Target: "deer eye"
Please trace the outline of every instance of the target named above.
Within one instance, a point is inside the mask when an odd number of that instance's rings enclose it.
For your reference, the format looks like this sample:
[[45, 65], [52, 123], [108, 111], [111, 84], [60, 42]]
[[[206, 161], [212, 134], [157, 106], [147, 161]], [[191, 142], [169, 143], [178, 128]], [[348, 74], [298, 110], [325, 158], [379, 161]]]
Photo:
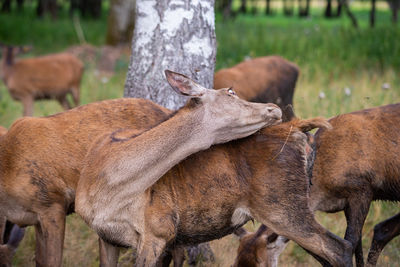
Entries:
[[235, 91], [231, 88], [230, 88], [226, 91], [231, 95], [236, 95]]

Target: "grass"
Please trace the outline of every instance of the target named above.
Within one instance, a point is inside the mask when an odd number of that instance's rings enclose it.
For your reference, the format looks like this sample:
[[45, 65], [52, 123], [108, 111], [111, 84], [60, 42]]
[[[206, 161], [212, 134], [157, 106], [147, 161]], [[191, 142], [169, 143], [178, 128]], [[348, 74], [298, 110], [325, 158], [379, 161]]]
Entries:
[[[378, 4], [376, 29], [368, 28], [368, 6], [363, 2], [352, 2], [353, 10], [360, 23], [360, 30], [353, 29], [348, 18], [344, 15], [338, 19], [326, 19], [322, 18], [323, 8], [319, 3], [314, 3], [310, 18], [284, 17], [279, 12], [270, 18], [261, 15], [261, 4], [258, 15], [241, 15], [230, 21], [224, 21], [217, 15], [216, 31], [218, 44], [217, 69], [231, 66], [243, 60], [248, 56], [254, 57], [274, 54], [278, 54], [298, 64], [301, 71], [294, 99], [294, 105], [298, 116], [305, 118], [316, 116], [330, 117], [342, 113], [391, 103], [400, 102], [400, 28], [390, 24], [390, 13], [383, 1]], [[39, 19], [35, 18], [33, 7], [27, 7], [23, 13], [0, 14], [0, 41], [11, 44], [32, 44], [36, 48], [30, 56], [59, 51], [79, 43], [72, 20], [68, 16], [66, 10], [61, 11], [59, 19], [53, 22], [50, 18]], [[68, 216], [64, 256], [64, 265], [98, 266], [97, 237], [76, 215]], [[99, 77], [92, 62], [85, 62], [86, 68], [82, 83], [81, 99], [83, 104], [99, 100], [122, 97], [128, 58], [124, 58], [117, 64], [115, 74], [107, 80]], [[364, 229], [363, 236], [364, 252], [367, 253], [372, 236], [373, 226], [378, 222], [398, 212], [398, 204], [383, 202], [374, 202], [371, 207]], [[13, 121], [21, 116], [22, 110], [21, 104], [12, 100], [3, 84], [0, 84], [0, 124], [9, 127]], [[101, 20], [80, 19], [80, 23], [88, 43], [98, 46], [102, 45], [105, 39], [106, 13], [104, 11]], [[215, 266], [228, 266], [232, 263], [238, 243], [234, 237], [229, 236], [223, 239], [212, 242], [212, 247], [217, 257]], [[314, 260], [292, 241], [281, 257], [279, 262], [284, 266], [319, 266]], [[15, 266], [34, 266], [34, 231], [30, 226], [14, 260]], [[346, 223], [342, 213], [333, 214], [317, 213], [316, 217], [323, 225], [336, 234], [343, 236]], [[400, 239], [396, 238], [386, 247], [379, 261], [379, 266], [396, 266], [400, 259]], [[40, 101], [35, 104], [35, 116], [43, 116], [63, 111], [56, 101]], [[121, 266], [131, 265], [132, 256], [130, 251], [124, 251], [120, 258]], [[251, 231], [258, 226], [251, 223], [246, 226]], [[386, 83], [390, 85], [389, 89], [383, 90], [382, 85]], [[273, 2], [276, 10], [280, 2]]]

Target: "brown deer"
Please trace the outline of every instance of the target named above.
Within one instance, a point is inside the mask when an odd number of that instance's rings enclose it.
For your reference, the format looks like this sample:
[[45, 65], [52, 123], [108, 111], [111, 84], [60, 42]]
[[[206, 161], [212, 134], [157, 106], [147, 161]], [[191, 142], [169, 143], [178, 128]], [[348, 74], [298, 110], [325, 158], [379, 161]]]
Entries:
[[[12, 259], [18, 246], [18, 245], [23, 238], [25, 230], [20, 228], [16, 225], [11, 224], [11, 223], [6, 221], [5, 217], [0, 217], [0, 266], [5, 267], [12, 267]], [[7, 132], [7, 128], [0, 126], [0, 140]]]
[[[63, 242], [65, 226], [65, 218], [67, 214], [74, 211], [75, 191], [82, 167], [82, 163], [90, 145], [98, 136], [112, 132], [117, 144], [122, 137], [118, 130], [130, 128], [142, 131], [149, 129], [170, 118], [175, 113], [149, 101], [141, 99], [118, 99], [89, 104], [51, 116], [40, 118], [25, 117], [16, 121], [0, 142], [0, 215], [21, 226], [34, 225], [36, 234], [36, 263], [40, 266], [61, 266]], [[185, 147], [179, 143], [159, 160], [164, 164], [174, 164], [177, 149], [184, 154], [188, 154], [197, 149], [204, 149], [215, 143], [228, 141], [233, 138], [244, 137], [269, 124], [280, 122], [281, 110], [274, 104], [251, 103], [238, 98], [232, 89], [212, 90], [204, 88], [184, 76], [170, 72], [167, 76], [172, 86], [182, 94], [193, 96], [186, 107], [177, 112], [184, 117], [196, 114], [198, 119], [191, 122], [192, 128], [200, 130], [191, 134], [200, 136], [200, 143], [192, 142]], [[178, 136], [189, 132], [176, 132], [166, 131], [165, 135]], [[147, 143], [149, 152], [154, 152], [151, 144]], [[166, 142], [161, 138], [158, 142]]]
[[[315, 142], [317, 153], [312, 174], [312, 184], [310, 196], [310, 206], [312, 210], [318, 210], [328, 212], [335, 212], [344, 210], [347, 222], [345, 239], [351, 242], [355, 253], [357, 266], [364, 266], [361, 240], [363, 227], [371, 202], [377, 200], [400, 201], [400, 195], [400, 145], [400, 103], [353, 112], [338, 116], [329, 120], [334, 129], [327, 131], [323, 129], [318, 130], [315, 136]], [[376, 265], [378, 257], [383, 248], [391, 239], [400, 234], [400, 216], [399, 214], [375, 226], [374, 237], [368, 257], [368, 265]]]
[[232, 87], [240, 98], [253, 102], [268, 103], [274, 103], [283, 108], [289, 104], [293, 105], [293, 96], [299, 72], [298, 68], [295, 64], [284, 59], [278, 56], [267, 56], [244, 61], [230, 68], [222, 69], [215, 73], [214, 80], [214, 88], [221, 88]]
[[[291, 122], [265, 128], [250, 137], [213, 147], [205, 151], [192, 155], [167, 172], [161, 179], [150, 179], [143, 166], [149, 166], [147, 172], [156, 172], [159, 163], [135, 155], [145, 152], [136, 148], [142, 140], [148, 138], [147, 142], [152, 143], [156, 142], [149, 133], [165, 132], [167, 124], [163, 123], [147, 132], [142, 133], [132, 130], [120, 131], [104, 135], [96, 140], [87, 155], [78, 184], [75, 205], [76, 211], [99, 235], [103, 239], [101, 261], [107, 266], [115, 266], [118, 255], [118, 246], [137, 247], [138, 255], [135, 265], [140, 266], [154, 266], [166, 248], [170, 248], [200, 243], [223, 237], [253, 218], [265, 224], [274, 231], [295, 241], [308, 250], [336, 266], [351, 266], [351, 247], [350, 243], [332, 234], [317, 223], [308, 205], [309, 181], [306, 169], [307, 136], [303, 133], [317, 127], [328, 127], [324, 119], [312, 119], [310, 120], [292, 120]], [[145, 176], [148, 188], [141, 191], [137, 190], [137, 181], [141, 179], [141, 175]]]
[[23, 51], [25, 47], [2, 46], [2, 56], [0, 73], [0, 77], [3, 81], [13, 99], [22, 102], [24, 111], [23, 116], [32, 116], [34, 100], [47, 99], [54, 99], [58, 100], [64, 109], [70, 109], [71, 107], [66, 96], [71, 92], [75, 106], [79, 106], [79, 96], [80, 84], [83, 72], [83, 64], [78, 58], [71, 54], [63, 53], [48, 55], [39, 57], [15, 60], [15, 56]]

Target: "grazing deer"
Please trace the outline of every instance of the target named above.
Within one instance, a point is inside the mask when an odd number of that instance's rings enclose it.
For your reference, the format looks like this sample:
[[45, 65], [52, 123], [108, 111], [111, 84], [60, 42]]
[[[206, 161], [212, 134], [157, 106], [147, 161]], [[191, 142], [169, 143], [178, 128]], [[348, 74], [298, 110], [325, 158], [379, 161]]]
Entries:
[[[345, 239], [351, 242], [356, 259], [357, 266], [364, 266], [362, 247], [362, 229], [372, 200], [400, 201], [400, 195], [400, 138], [400, 103], [353, 112], [337, 116], [329, 120], [334, 129], [327, 131], [323, 129], [318, 130], [315, 136], [315, 144], [317, 153], [312, 174], [312, 183], [310, 197], [310, 206], [313, 211], [318, 210], [328, 212], [336, 212], [344, 210], [347, 222], [347, 227], [345, 235]], [[385, 245], [396, 236], [400, 234], [400, 215], [398, 214], [374, 227], [374, 236], [368, 256], [368, 266], [375, 266], [380, 253]]]
[[71, 93], [76, 106], [79, 106], [79, 96], [80, 84], [83, 72], [83, 64], [78, 58], [71, 54], [63, 53], [49, 55], [33, 58], [15, 60], [15, 56], [26, 48], [0, 45], [2, 48], [2, 56], [0, 73], [0, 77], [3, 81], [13, 99], [22, 102], [24, 111], [23, 116], [32, 116], [34, 100], [47, 99], [54, 99], [58, 100], [65, 110], [71, 107], [66, 97], [68, 93]]
[[[249, 137], [221, 145], [213, 146], [209, 149], [192, 155], [171, 169], [160, 179], [150, 173], [158, 172], [159, 162], [139, 155], [146, 152], [142, 149], [137, 149], [141, 142], [157, 143], [153, 136], [160, 134], [175, 126], [163, 123], [144, 133], [132, 130], [120, 131], [105, 135], [97, 139], [86, 156], [76, 192], [75, 210], [99, 235], [103, 239], [101, 260], [107, 266], [115, 266], [118, 255], [118, 246], [136, 247], [138, 254], [135, 264], [139, 266], [155, 266], [165, 249], [209, 241], [229, 234], [252, 218], [262, 222], [274, 231], [295, 241], [302, 246], [335, 266], [351, 266], [351, 247], [350, 243], [332, 234], [317, 223], [308, 205], [309, 181], [306, 169], [307, 136], [303, 133], [317, 127], [329, 127], [324, 119], [312, 119], [310, 120], [293, 120], [288, 123], [268, 127]], [[171, 137], [163, 142], [168, 143], [179, 137]], [[165, 150], [165, 144], [156, 149]], [[147, 179], [138, 183], [143, 177]]]
[[214, 80], [214, 88], [220, 88], [233, 87], [240, 98], [253, 102], [268, 103], [274, 103], [283, 108], [289, 104], [293, 105], [292, 100], [299, 72], [298, 66], [278, 56], [267, 56], [244, 61], [230, 68], [222, 69], [215, 73]]
[[[89, 104], [51, 116], [40, 118], [25, 117], [16, 121], [0, 142], [0, 215], [21, 226], [34, 225], [36, 236], [36, 264], [42, 266], [61, 266], [66, 215], [74, 211], [75, 191], [82, 168], [82, 162], [91, 144], [97, 137], [106, 133], [114, 132], [113, 137], [116, 142], [124, 143], [123, 129], [133, 129], [144, 131], [164, 122], [169, 124], [168, 119], [174, 120], [173, 112], [147, 100], [139, 99], [118, 99]], [[179, 131], [166, 133], [176, 136], [177, 146], [156, 157], [162, 157], [159, 161], [166, 168], [184, 154], [187, 155], [199, 149], [207, 148], [212, 144], [246, 136], [269, 124], [280, 122], [281, 110], [274, 104], [251, 103], [237, 98], [232, 89], [212, 90], [204, 88], [182, 75], [169, 72], [167, 75], [172, 86], [182, 94], [193, 96], [186, 107], [178, 112], [181, 116], [182, 122], [178, 122], [182, 129], [187, 127], [183, 119], [196, 115], [196, 119], [190, 122], [194, 132]], [[190, 143], [179, 143], [179, 135], [199, 136], [199, 142], [193, 142], [190, 136], [185, 136]], [[154, 144], [145, 143], [147, 152], [155, 153]], [[158, 142], [164, 143], [166, 138], [161, 134]]]

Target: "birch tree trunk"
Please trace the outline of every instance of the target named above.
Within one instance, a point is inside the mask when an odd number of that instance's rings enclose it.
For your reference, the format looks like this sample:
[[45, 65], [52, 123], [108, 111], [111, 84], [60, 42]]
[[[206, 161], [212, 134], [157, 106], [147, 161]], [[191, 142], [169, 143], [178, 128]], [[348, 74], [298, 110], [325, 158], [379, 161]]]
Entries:
[[185, 98], [172, 92], [164, 77], [164, 70], [169, 69], [187, 75], [206, 87], [212, 88], [216, 54], [215, 20], [214, 11], [214, 0], [136, 0], [136, 14], [134, 36], [132, 42], [132, 53], [125, 86], [124, 97], [133, 97], [146, 98], [171, 109], [176, 109], [180, 107], [186, 102]]

